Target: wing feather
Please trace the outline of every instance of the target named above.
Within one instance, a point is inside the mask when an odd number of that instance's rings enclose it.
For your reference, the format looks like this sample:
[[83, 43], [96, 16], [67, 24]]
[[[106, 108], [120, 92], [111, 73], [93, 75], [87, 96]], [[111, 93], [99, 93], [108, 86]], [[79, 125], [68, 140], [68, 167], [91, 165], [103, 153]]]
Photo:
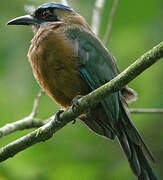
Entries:
[[[70, 29], [65, 32], [70, 42], [74, 48], [76, 52], [78, 59], [78, 69], [80, 74], [84, 81], [86, 81], [90, 88], [93, 90], [101, 86], [112, 79], [116, 76], [118, 72], [116, 64], [114, 58], [111, 54], [104, 46], [100, 40], [95, 37], [92, 33], [84, 29]], [[119, 102], [118, 98], [119, 94], [118, 93], [114, 93], [114, 94], [104, 99], [101, 103], [110, 121], [111, 126], [114, 126], [118, 119], [119, 111]]]

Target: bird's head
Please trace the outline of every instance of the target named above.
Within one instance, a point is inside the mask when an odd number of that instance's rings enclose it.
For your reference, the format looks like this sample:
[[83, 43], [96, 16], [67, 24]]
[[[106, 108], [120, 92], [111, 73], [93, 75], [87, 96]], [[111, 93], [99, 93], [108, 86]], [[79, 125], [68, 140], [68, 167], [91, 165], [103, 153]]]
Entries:
[[38, 7], [32, 14], [18, 17], [8, 22], [7, 25], [30, 25], [34, 27], [35, 31], [37, 31], [43, 24], [51, 22], [62, 23], [62, 22], [72, 24], [70, 23], [82, 24], [86, 24], [85, 20], [77, 13], [71, 8], [63, 5], [52, 3], [46, 3], [48, 4], [44, 4]]

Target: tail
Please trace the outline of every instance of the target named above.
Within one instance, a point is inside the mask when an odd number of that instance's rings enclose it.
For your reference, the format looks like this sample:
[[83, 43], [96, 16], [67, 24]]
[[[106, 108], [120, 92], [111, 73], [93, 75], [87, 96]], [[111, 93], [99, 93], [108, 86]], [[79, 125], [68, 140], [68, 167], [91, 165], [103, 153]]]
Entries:
[[143, 141], [137, 130], [133, 124], [130, 120], [128, 115], [120, 101], [120, 111], [119, 118], [117, 123], [116, 128], [113, 129], [109, 122], [108, 116], [107, 116], [103, 107], [99, 104], [97, 105], [93, 108], [87, 113], [81, 116], [80, 117], [81, 122], [85, 125], [91, 130], [103, 137], [114, 140], [117, 135], [117, 137], [121, 145], [123, 150], [126, 155], [131, 168], [133, 172], [138, 179], [139, 180], [157, 180], [157, 178], [154, 173], [149, 162], [149, 161], [153, 163], [154, 163], [154, 160], [150, 151]]
[[120, 111], [119, 122], [118, 120], [117, 131], [118, 132], [117, 136], [120, 143], [124, 152], [127, 157], [128, 161], [133, 172], [138, 179], [139, 180], [157, 180], [157, 178], [154, 173], [149, 162], [149, 161], [153, 163], [154, 163], [154, 160], [150, 151], [143, 141], [140, 135], [135, 127], [132, 122], [131, 122], [127, 113], [124, 109], [123, 105], [121, 103]]

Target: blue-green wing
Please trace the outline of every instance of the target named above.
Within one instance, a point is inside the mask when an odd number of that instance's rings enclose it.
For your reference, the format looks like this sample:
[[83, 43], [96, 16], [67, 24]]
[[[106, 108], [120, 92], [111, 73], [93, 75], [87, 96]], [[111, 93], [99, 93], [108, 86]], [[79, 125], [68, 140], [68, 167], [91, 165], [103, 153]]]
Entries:
[[[93, 34], [86, 30], [76, 29], [70, 29], [65, 32], [77, 55], [78, 59], [78, 69], [81, 76], [84, 81], [86, 81], [89, 86], [92, 90], [94, 90], [114, 78], [117, 74], [118, 73], [116, 64], [113, 57], [104, 46], [101, 41], [96, 38]], [[101, 103], [108, 117], [108, 122], [111, 126], [117, 122], [119, 114], [119, 97], [118, 93], [114, 93], [114, 94], [104, 99]]]

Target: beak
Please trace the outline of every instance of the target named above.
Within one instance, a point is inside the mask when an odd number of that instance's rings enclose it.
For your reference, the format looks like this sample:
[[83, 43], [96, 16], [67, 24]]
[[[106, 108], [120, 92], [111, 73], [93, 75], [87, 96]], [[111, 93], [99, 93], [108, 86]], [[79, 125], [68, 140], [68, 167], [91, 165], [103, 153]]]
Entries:
[[36, 19], [31, 15], [27, 15], [19, 17], [18, 17], [9, 21], [7, 24], [8, 25], [39, 25], [40, 24], [37, 19]]

